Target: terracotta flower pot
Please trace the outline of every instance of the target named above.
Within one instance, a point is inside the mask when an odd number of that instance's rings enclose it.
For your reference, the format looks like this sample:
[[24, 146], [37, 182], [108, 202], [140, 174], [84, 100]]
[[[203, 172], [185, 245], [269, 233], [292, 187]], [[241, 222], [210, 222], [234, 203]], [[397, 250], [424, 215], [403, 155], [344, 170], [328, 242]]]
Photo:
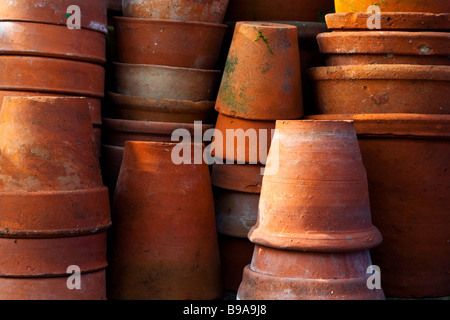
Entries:
[[431, 1], [427, 0], [415, 0], [411, 1], [407, 0], [388, 0], [384, 1], [368, 0], [335, 0], [335, 9], [336, 13], [347, 12], [366, 12], [369, 6], [374, 5], [379, 6], [382, 12], [417, 12], [440, 13], [446, 13], [450, 12], [450, 3], [446, 0], [435, 0]]
[[74, 95], [78, 95], [101, 98], [104, 96], [105, 69], [101, 66], [96, 64], [84, 62], [53, 58], [22, 56], [0, 56], [0, 63], [2, 66], [2, 71], [0, 74], [0, 90], [29, 91]]
[[[0, 182], [0, 204], [2, 208], [0, 237], [32, 237], [73, 236], [106, 230], [111, 225], [108, 191], [102, 181], [99, 161], [94, 142], [94, 134], [86, 98], [26, 97], [5, 97], [3, 102], [0, 118], [0, 148], [2, 152], [0, 160], [1, 175]], [[21, 218], [17, 219], [18, 211]]]
[[175, 130], [180, 129], [184, 129], [190, 134], [193, 141], [208, 142], [203, 140], [206, 131], [214, 129], [214, 125], [207, 124], [203, 124], [200, 126], [195, 126], [195, 124], [179, 123], [171, 123], [144, 121], [127, 120], [119, 119], [113, 119], [105, 118], [103, 121], [103, 143], [108, 145], [125, 147], [125, 141], [147, 141], [170, 142], [178, 142], [180, 140], [172, 141], [172, 135]]
[[238, 291], [237, 299], [242, 300], [385, 300], [383, 289], [370, 289], [367, 285], [370, 274], [365, 273], [372, 264], [369, 250], [341, 253], [302, 252], [279, 250], [258, 245], [255, 246], [251, 264], [244, 268], [243, 278]]
[[[206, 163], [196, 164], [175, 165], [170, 157], [175, 144], [148, 142], [127, 142], [118, 181], [114, 200], [113, 217], [117, 227], [112, 229], [112, 240], [110, 264], [110, 276], [111, 286], [108, 296], [113, 299], [178, 300], [192, 299], [196, 300], [219, 299], [222, 295], [220, 271], [220, 261], [214, 213], [214, 206], [208, 167]], [[203, 149], [200, 143], [192, 147]]]
[[71, 275], [58, 277], [28, 278], [0, 278], [0, 300], [106, 300], [106, 275], [105, 270], [100, 270], [95, 272], [80, 274], [81, 289], [68, 289], [67, 284]]
[[31, 22], [11, 21], [0, 21], [0, 32], [2, 36], [0, 39], [0, 54], [13, 55], [25, 55], [64, 58], [92, 62], [102, 64], [106, 63], [105, 35], [101, 33], [90, 30], [71, 30], [65, 26], [47, 24]]
[[[419, 12], [414, 13], [408, 12], [380, 12], [379, 15], [381, 30], [386, 31], [450, 31], [450, 13], [445, 13], [435, 14], [431, 13]], [[327, 26], [330, 30], [346, 31], [355, 30], [363, 30], [367, 31], [368, 27], [367, 23], [373, 13], [359, 12], [344, 12], [340, 13], [327, 14], [325, 18]]]
[[319, 44], [320, 51], [326, 55], [326, 62], [328, 66], [350, 65], [387, 64], [441, 65], [450, 65], [450, 33], [446, 32], [414, 32], [392, 31], [349, 31], [339, 32], [335, 31], [320, 34], [316, 37]]
[[309, 118], [328, 120], [353, 120], [359, 140], [362, 156], [367, 172], [370, 196], [372, 219], [383, 235], [383, 243], [371, 251], [373, 262], [381, 268], [381, 277], [383, 288], [387, 296], [409, 298], [449, 296], [450, 278], [448, 271], [450, 256], [448, 241], [448, 232], [450, 225], [448, 210], [450, 205], [448, 167], [450, 151], [450, 115], [379, 114], [361, 114], [359, 115], [316, 115]]
[[237, 238], [219, 234], [218, 238], [221, 261], [222, 282], [225, 290], [230, 291], [237, 291], [242, 280], [243, 269], [251, 262], [253, 254], [254, 246], [247, 238]]
[[[101, 112], [102, 102], [100, 98], [96, 98], [86, 97], [87, 102], [89, 106], [90, 113], [93, 125], [102, 125], [102, 116]], [[67, 97], [67, 95], [51, 93], [32, 92], [18, 91], [12, 91], [0, 90], [0, 111], [2, 103], [4, 97], [11, 96], [33, 97], [40, 96]]]
[[204, 0], [200, 1], [192, 0], [184, 0], [180, 1], [172, 0], [123, 0], [123, 8], [124, 16], [138, 18], [164, 19], [173, 20], [192, 21], [216, 23], [222, 23], [223, 21], [229, 0]]
[[114, 116], [121, 119], [144, 121], [170, 122], [181, 123], [194, 123], [194, 121], [201, 121], [207, 123], [211, 123], [215, 122], [214, 101], [202, 101], [196, 102], [185, 100], [163, 99], [155, 99], [136, 96], [130, 96], [109, 92], [108, 97], [112, 104]]
[[219, 113], [215, 127], [215, 133], [211, 149], [211, 154], [217, 158], [222, 159], [222, 162], [250, 163], [255, 164], [260, 163], [264, 164], [266, 160], [268, 151], [269, 151], [275, 126], [275, 121], [268, 121], [248, 120], [231, 117]]
[[300, 63], [297, 28], [293, 25], [259, 22], [238, 22], [236, 25], [216, 103], [216, 111], [229, 116], [247, 119], [262, 120], [292, 119], [299, 118], [303, 115]]
[[276, 1], [268, 0], [230, 0], [227, 12], [225, 17], [225, 21], [246, 21], [250, 20], [255, 21], [295, 21], [318, 22], [322, 21], [324, 14], [330, 12], [334, 12], [334, 5], [333, 0], [300, 1], [298, 0], [280, 0]]
[[132, 64], [114, 63], [115, 85], [115, 92], [126, 95], [137, 96], [156, 99], [171, 99], [197, 101], [215, 101], [217, 94], [217, 90], [220, 80], [220, 70], [210, 70], [186, 68], [173, 67], [158, 65]]
[[123, 63], [144, 64], [161, 65], [177, 67], [203, 69], [215, 69], [219, 56], [226, 27], [226, 25], [220, 24], [190, 21], [184, 21], [114, 17], [114, 23], [115, 29], [117, 61]]
[[300, 250], [320, 252], [341, 252], [370, 249], [380, 244], [382, 240], [380, 232], [372, 225], [366, 174], [362, 161], [355, 130], [351, 122], [335, 121], [277, 121], [274, 139], [279, 147], [270, 149], [266, 168], [277, 168], [271, 175], [264, 174], [257, 223], [250, 231], [248, 237], [253, 243], [285, 250]]
[[263, 165], [234, 164], [223, 164], [215, 163], [212, 165], [211, 180], [213, 185], [225, 189], [245, 192], [248, 193], [261, 193], [262, 177], [263, 177], [262, 173]]
[[356, 65], [354, 66], [320, 67], [310, 69], [310, 77], [314, 82], [317, 114], [374, 113], [401, 113], [446, 114], [450, 113], [450, 106], [448, 102], [450, 98], [450, 93], [448, 89], [450, 78], [450, 66], [396, 65]]

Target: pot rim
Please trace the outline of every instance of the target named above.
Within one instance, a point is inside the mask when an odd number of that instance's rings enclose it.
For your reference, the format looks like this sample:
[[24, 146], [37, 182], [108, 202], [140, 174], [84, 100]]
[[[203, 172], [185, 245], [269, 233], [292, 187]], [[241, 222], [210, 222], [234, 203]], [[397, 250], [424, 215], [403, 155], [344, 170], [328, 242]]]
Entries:
[[160, 70], [163, 71], [169, 71], [181, 73], [187, 73], [208, 74], [215, 74], [219, 75], [222, 71], [218, 69], [201, 69], [181, 67], [168, 66], [164, 65], [146, 64], [140, 64], [126, 63], [114, 61], [113, 64], [115, 67], [119, 67], [127, 70], [136, 69], [140, 69], [144, 72], [151, 72]]
[[158, 19], [142, 18], [130, 17], [118, 16], [114, 16], [112, 20], [116, 23], [129, 24], [143, 24], [145, 25], [150, 24], [161, 25], [159, 24], [168, 25], [172, 25], [179, 26], [181, 31], [184, 28], [191, 26], [204, 27], [208, 27], [220, 29], [227, 29], [228, 25], [221, 23], [204, 22], [196, 21], [173, 20], [169, 19]]

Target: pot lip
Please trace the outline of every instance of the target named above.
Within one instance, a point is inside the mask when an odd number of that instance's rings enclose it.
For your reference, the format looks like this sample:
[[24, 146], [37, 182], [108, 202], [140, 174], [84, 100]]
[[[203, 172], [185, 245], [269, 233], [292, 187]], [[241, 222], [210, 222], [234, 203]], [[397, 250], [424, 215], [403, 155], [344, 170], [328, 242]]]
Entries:
[[259, 129], [261, 129], [261, 127], [265, 129], [275, 129], [276, 120], [258, 120], [252, 119], [238, 118], [227, 115], [222, 113], [218, 113], [218, 119], [216, 123], [220, 123], [221, 118], [224, 121], [228, 121], [231, 123], [236, 124], [231, 126], [231, 128], [228, 124], [226, 129], [228, 129], [240, 127], [250, 128], [254, 128], [255, 124], [258, 124]]
[[122, 69], [128, 70], [135, 69], [141, 69], [141, 71], [146, 72], [162, 71], [175, 72], [191, 73], [204, 74], [215, 74], [220, 75], [222, 71], [218, 69], [199, 69], [195, 68], [177, 67], [164, 65], [148, 64], [140, 64], [126, 63], [114, 61], [113, 63], [114, 67], [118, 67]]
[[[261, 189], [263, 176], [261, 175], [261, 171], [265, 166], [262, 164], [226, 164], [226, 159], [223, 163], [215, 163], [212, 165], [211, 180], [212, 185], [218, 188], [239, 192], [250, 193], [260, 193]], [[249, 175], [244, 176], [242, 173], [244, 171], [251, 174], [249, 179]], [[217, 176], [218, 170], [220, 179]]]
[[114, 16], [112, 20], [116, 23], [127, 24], [140, 24], [149, 25], [153, 24], [158, 25], [170, 25], [179, 26], [180, 28], [193, 27], [199, 27], [223, 29], [223, 30], [227, 29], [228, 25], [221, 23], [194, 21], [175, 20], [167, 19], [160, 19], [142, 18], [119, 16]]
[[[386, 21], [388, 24], [392, 19], [394, 24], [382, 27], [383, 30], [450, 30], [450, 13], [438, 13], [440, 14], [421, 12], [379, 12], [382, 23]], [[330, 13], [324, 16], [327, 26], [330, 30], [369, 30], [367, 27], [367, 20], [373, 13], [359, 12], [342, 12], [338, 13]], [[361, 20], [361, 24], [356, 23]], [[395, 21], [402, 21], [400, 23]]]
[[432, 65], [383, 64], [379, 64], [375, 65], [353, 65], [318, 67], [308, 69], [309, 76], [315, 81], [338, 80], [413, 80], [450, 81], [450, 66]]
[[266, 28], [271, 29], [279, 29], [294, 30], [298, 30], [297, 26], [291, 24], [278, 22], [276, 21], [260, 21], [244, 20], [242, 21], [237, 21], [235, 24], [235, 29], [244, 25], [247, 26], [257, 26]]

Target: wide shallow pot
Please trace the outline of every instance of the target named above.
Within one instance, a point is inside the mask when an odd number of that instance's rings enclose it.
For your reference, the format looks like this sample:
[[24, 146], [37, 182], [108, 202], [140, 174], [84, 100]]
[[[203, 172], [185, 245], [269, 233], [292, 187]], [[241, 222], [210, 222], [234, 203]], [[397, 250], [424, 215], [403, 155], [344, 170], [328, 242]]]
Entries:
[[310, 69], [310, 76], [314, 83], [317, 114], [377, 113], [407, 113], [430, 114], [450, 114], [450, 91], [448, 90], [450, 78], [450, 66], [396, 65], [357, 65], [352, 66], [320, 67]]
[[223, 21], [229, 0], [183, 0], [179, 1], [175, 0], [123, 0], [123, 13], [125, 17], [160, 19], [203, 22], [218, 23], [222, 23]]
[[60, 0], [56, 1], [44, 0], [15, 0], [13, 1], [1, 1], [0, 6], [0, 20], [37, 22], [51, 24], [62, 25], [66, 26], [68, 19], [66, 15], [73, 15], [74, 11], [69, 12], [68, 8], [73, 5], [77, 5], [80, 10], [80, 24], [81, 28], [101, 32], [107, 35], [107, 13], [105, 1], [80, 0], [75, 2], [70, 0]]
[[81, 284], [81, 289], [69, 289], [68, 283], [72, 283], [72, 274], [64, 276], [56, 277], [22, 278], [14, 278], [0, 277], [0, 300], [106, 300], [106, 274], [105, 269], [94, 272], [80, 274], [79, 280]]
[[255, 245], [254, 252], [251, 263], [244, 268], [243, 277], [237, 296], [237, 300], [385, 300], [383, 289], [370, 289], [367, 284], [371, 275], [367, 273], [368, 268], [372, 266], [369, 250], [341, 253], [303, 252], [281, 250]]
[[248, 236], [252, 242], [262, 245], [285, 250], [299, 250], [321, 252], [344, 252], [370, 249], [380, 244], [382, 240], [381, 234], [376, 227], [372, 225], [366, 173], [362, 161], [355, 130], [352, 122], [338, 121], [318, 121], [298, 120], [296, 121], [277, 121], [275, 133], [265, 169], [271, 169], [271, 174], [265, 174], [263, 178], [257, 223], [250, 231]]
[[0, 63], [2, 66], [2, 71], [0, 74], [0, 90], [6, 90], [29, 91], [74, 95], [78, 95], [101, 98], [104, 96], [105, 71], [104, 67], [96, 64], [85, 62], [54, 58], [23, 56], [9, 56], [0, 56]]
[[437, 297], [450, 295], [450, 277], [447, 271], [450, 264], [450, 254], [448, 241], [450, 197], [449, 193], [450, 183], [448, 167], [450, 151], [450, 115], [384, 114], [361, 114], [359, 115], [315, 115], [308, 118], [324, 120], [350, 120], [354, 121], [364, 164], [367, 170], [371, 208], [373, 222], [383, 235], [383, 243], [371, 251], [373, 262], [381, 268], [381, 279], [386, 295], [396, 297]]
[[446, 0], [435, 0], [431, 1], [427, 0], [388, 0], [384, 1], [368, 0], [335, 0], [335, 9], [336, 13], [347, 12], [366, 12], [371, 5], [376, 5], [380, 8], [381, 12], [414, 12], [437, 13], [450, 13], [450, 3]]
[[136, 64], [129, 64], [114, 62], [115, 88], [115, 92], [126, 95], [137, 96], [156, 99], [171, 99], [197, 101], [214, 101], [217, 95], [217, 91], [220, 81], [221, 70], [210, 70], [174, 67], [158, 65]]
[[303, 112], [300, 61], [297, 29], [294, 25], [260, 22], [237, 22], [235, 28], [233, 39], [229, 51], [215, 107], [217, 111], [228, 116], [246, 119], [259, 120], [293, 119], [301, 117]]
[[[415, 13], [407, 12], [380, 12], [376, 17], [378, 18], [380, 23], [379, 27], [384, 31], [450, 31], [450, 13], [444, 13], [438, 14], [419, 12]], [[372, 18], [373, 13], [357, 12], [348, 12], [344, 13], [339, 13], [327, 14], [325, 18], [328, 29], [335, 31], [348, 31], [352, 30], [365, 31], [369, 30], [368, 23], [371, 28], [374, 28]]]
[[134, 120], [112, 119], [106, 118], [103, 121], [103, 143], [108, 145], [125, 147], [125, 141], [148, 141], [171, 142], [179, 142], [190, 137], [192, 142], [207, 143], [207, 139], [203, 140], [208, 134], [210, 137], [215, 125], [205, 124], [172, 123], [166, 122], [139, 121]]
[[[222, 289], [220, 271], [220, 260], [214, 213], [214, 206], [208, 167], [205, 161], [195, 165], [193, 155], [191, 164], [175, 165], [172, 159], [172, 153], [176, 144], [150, 142], [126, 142], [125, 149], [114, 198], [113, 217], [117, 227], [112, 228], [112, 241], [110, 257], [110, 270], [109, 277], [111, 286], [108, 292], [110, 299], [183, 300], [204, 300], [222, 298]], [[203, 148], [201, 144], [194, 144], [192, 148], [201, 152]]]
[[0, 53], [7, 55], [26, 55], [35, 56], [54, 57], [92, 62], [102, 64], [106, 62], [106, 47], [105, 42], [106, 36], [101, 33], [85, 29], [77, 30], [71, 30], [65, 26], [47, 24], [31, 22], [11, 21], [0, 21]]
[[215, 69], [219, 56], [225, 31], [227, 26], [222, 24], [209, 23], [190, 21], [185, 21], [115, 17], [114, 19], [117, 61], [123, 63], [144, 64], [161, 65], [186, 68], [209, 69]]
[[219, 113], [215, 127], [214, 139], [211, 148], [211, 154], [226, 163], [235, 162], [241, 164], [245, 163], [256, 164], [260, 163], [264, 164], [267, 158], [267, 154], [269, 150], [274, 132], [275, 126], [275, 121], [267, 121], [249, 120], [231, 117]]
[[270, 0], [230, 0], [227, 12], [225, 17], [225, 21], [295, 21], [318, 22], [322, 22], [325, 14], [329, 12], [334, 12], [334, 5], [333, 0], [300, 1], [296, 0], [280, 0], [276, 1]]
[[[103, 185], [98, 154], [95, 147], [94, 132], [87, 103], [85, 98], [29, 97], [5, 97], [3, 102], [0, 118], [0, 147], [2, 154], [0, 161], [1, 174], [0, 183], [0, 205], [2, 209], [0, 220], [0, 235], [4, 237], [34, 237], [71, 236], [97, 232], [107, 229], [111, 223], [107, 188]], [[20, 212], [20, 219], [16, 218]]]
[[[86, 100], [89, 106], [90, 113], [93, 125], [102, 125], [102, 102], [100, 98], [96, 98], [86, 97]], [[0, 111], [2, 103], [4, 97], [12, 96], [33, 97], [39, 96], [58, 97], [66, 97], [67, 95], [58, 94], [52, 93], [28, 92], [22, 91], [12, 91], [0, 90]]]
[[400, 64], [429, 65], [450, 65], [450, 33], [446, 32], [415, 32], [393, 31], [348, 31], [338, 32], [332, 32], [322, 33], [317, 36], [317, 40], [319, 44], [320, 51], [326, 55], [326, 65], [331, 66], [347, 65]]
[[144, 121], [169, 122], [182, 123], [193, 123], [196, 121], [201, 121], [207, 123], [214, 123], [216, 114], [214, 110], [215, 101], [203, 101], [195, 102], [186, 100], [164, 99], [155, 99], [136, 96], [130, 96], [109, 92], [108, 97], [111, 102], [114, 116], [121, 119]]

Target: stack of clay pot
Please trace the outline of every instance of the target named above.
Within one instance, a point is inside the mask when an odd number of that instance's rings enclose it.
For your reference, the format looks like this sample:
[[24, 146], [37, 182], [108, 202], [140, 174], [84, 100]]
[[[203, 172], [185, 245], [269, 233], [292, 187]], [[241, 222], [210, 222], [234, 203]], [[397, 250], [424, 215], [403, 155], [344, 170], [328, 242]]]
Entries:
[[117, 172], [113, 175], [105, 174], [109, 186], [113, 190], [119, 169], [114, 163], [119, 164], [125, 141], [116, 140], [117, 134], [126, 133], [131, 136], [158, 136], [157, 141], [171, 142], [171, 135], [174, 130], [188, 127], [192, 132], [196, 121], [201, 122], [200, 126], [205, 130], [209, 129], [216, 119], [214, 105], [220, 80], [221, 71], [217, 66], [224, 36], [227, 26], [222, 23], [229, 0], [194, 1], [190, 0], [173, 1], [159, 0], [124, 0], [122, 6], [123, 16], [117, 16], [113, 18], [115, 49], [113, 68], [113, 89], [108, 93], [109, 115], [104, 121], [106, 129], [103, 150], [106, 154], [104, 161], [106, 172]]
[[[104, 1], [92, 1], [88, 0], [76, 1], [76, 9], [70, 9], [74, 2], [69, 0], [19, 0], [15, 1], [0, 1], [0, 62], [2, 69], [0, 76], [0, 108], [3, 97], [8, 96], [34, 96], [38, 95], [63, 96], [84, 96], [88, 98], [99, 154], [101, 145], [101, 100], [104, 96], [104, 82], [105, 72], [104, 65], [106, 61], [105, 42], [107, 30], [106, 25], [106, 9]], [[80, 29], [76, 29], [78, 21]]]
[[257, 223], [249, 231], [249, 238], [255, 245], [251, 263], [245, 267], [237, 298], [243, 300], [346, 300], [385, 299], [382, 287], [373, 287], [370, 278], [372, 265], [369, 249], [378, 246], [383, 239], [377, 228], [372, 226], [366, 173], [362, 161], [355, 130], [351, 121], [310, 121], [306, 120], [288, 121], [276, 121], [276, 130], [269, 153], [262, 184]]
[[303, 116], [302, 94], [298, 42], [298, 32], [295, 26], [275, 23], [255, 22], [237, 22], [228, 54], [215, 108], [219, 113], [215, 128], [215, 132], [211, 150], [215, 160], [212, 170], [212, 183], [215, 189], [215, 196], [217, 226], [221, 239], [222, 266], [225, 289], [236, 291], [242, 277], [242, 268], [250, 262], [253, 245], [248, 241], [247, 234], [256, 221], [263, 171], [275, 126], [275, 121], [279, 119], [297, 119]]
[[0, 114], [0, 208], [0, 300], [89, 300], [106, 299], [106, 232], [111, 224], [108, 191], [102, 182], [99, 160], [96, 150], [88, 99], [82, 97], [5, 97]]
[[[326, 20], [330, 32], [321, 34], [317, 37], [320, 49], [326, 56], [326, 66], [310, 69], [310, 75], [315, 87], [316, 113], [311, 119], [354, 120], [364, 162], [367, 170], [373, 220], [382, 233], [384, 240], [382, 245], [372, 251], [373, 261], [381, 270], [383, 288], [388, 296], [405, 298], [416, 297], [437, 297], [450, 295], [450, 275], [447, 270], [450, 263], [449, 229], [450, 181], [448, 166], [450, 155], [450, 31], [450, 3], [446, 1], [336, 1], [336, 14], [327, 15]], [[365, 12], [370, 5], [379, 5], [380, 12]]]

